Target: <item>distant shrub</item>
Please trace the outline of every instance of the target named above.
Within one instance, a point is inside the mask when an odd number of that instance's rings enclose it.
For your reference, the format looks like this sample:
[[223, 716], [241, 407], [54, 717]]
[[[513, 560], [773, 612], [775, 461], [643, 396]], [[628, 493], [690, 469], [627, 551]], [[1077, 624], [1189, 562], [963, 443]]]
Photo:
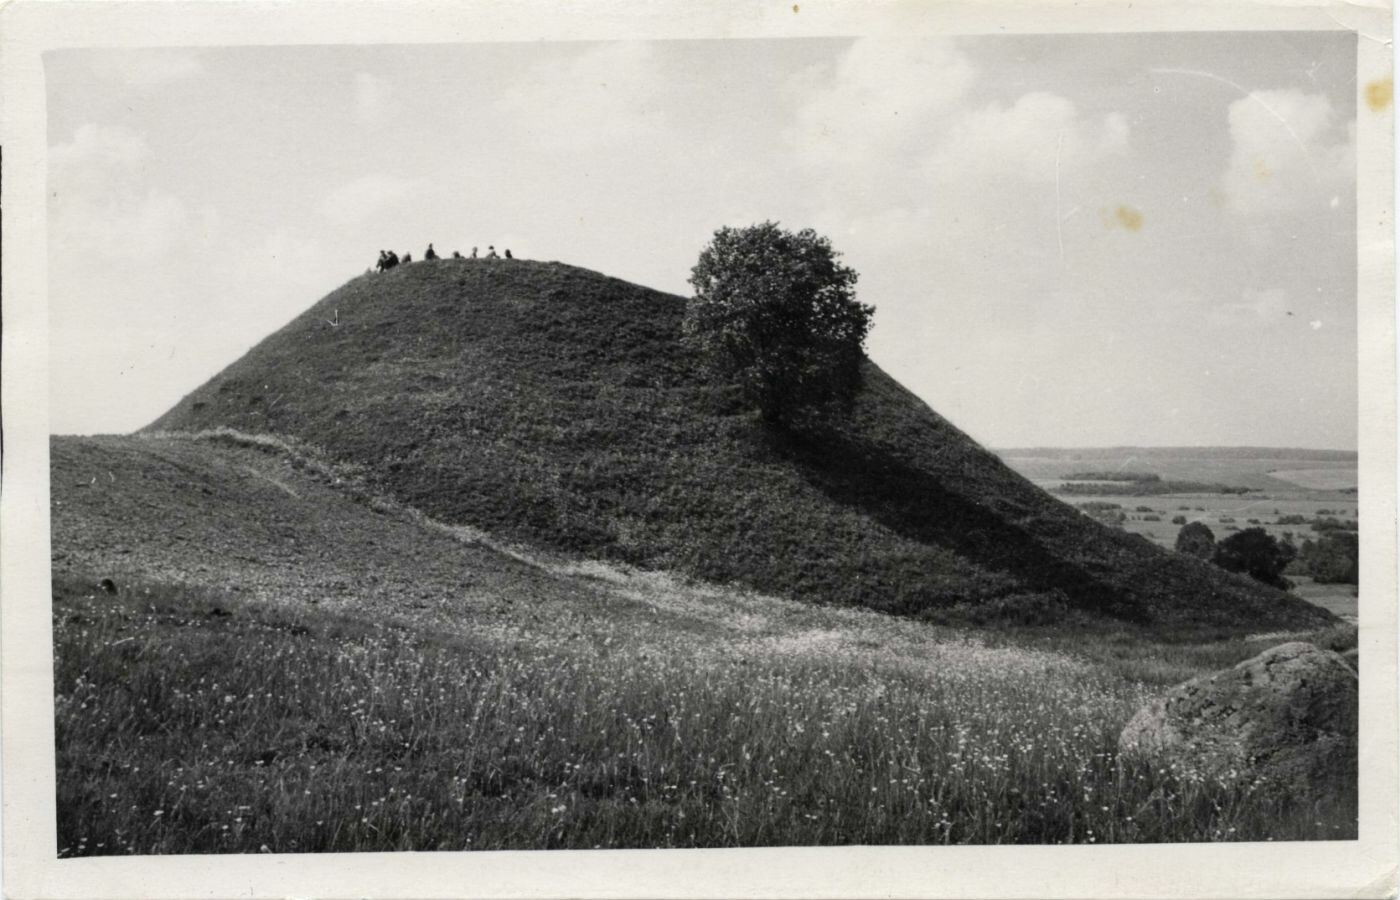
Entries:
[[1260, 520], [1256, 518], [1249, 518], [1246, 523], [1253, 525], [1258, 525], [1262, 524]]
[[1182, 527], [1177, 536], [1175, 547], [1177, 552], [1203, 559], [1209, 559], [1214, 555], [1216, 543], [1214, 534], [1208, 526], [1200, 522], [1193, 522]]
[[1091, 501], [1077, 505], [1079, 509], [1091, 517], [1104, 524], [1120, 528], [1127, 519], [1127, 514], [1118, 503], [1100, 501]]
[[1153, 507], [1147, 506], [1137, 506], [1135, 511], [1139, 513], [1150, 513], [1155, 511]]
[[1216, 546], [1212, 562], [1226, 570], [1247, 574], [1260, 582], [1284, 589], [1292, 585], [1282, 575], [1284, 569], [1294, 557], [1294, 548], [1285, 542], [1281, 544], [1261, 527], [1251, 527], [1223, 539]]
[[1290, 514], [1281, 516], [1277, 519], [1275, 524], [1280, 525], [1299, 525], [1306, 524], [1308, 520], [1304, 516], [1295, 514]]
[[1359, 580], [1359, 543], [1357, 534], [1341, 531], [1331, 531], [1323, 534], [1317, 542], [1305, 539], [1299, 552], [1299, 558], [1307, 575], [1319, 583], [1357, 584]]
[[1158, 515], [1152, 514], [1142, 516], [1142, 521], [1147, 522], [1160, 522], [1162, 518]]
[[1218, 519], [1220, 523], [1225, 524], [1233, 523], [1237, 520], [1235, 518], [1226, 516], [1222, 516]]
[[1316, 509], [1316, 515], [1321, 516], [1329, 516], [1334, 514], [1334, 511], [1330, 509]]
[[1187, 522], [1187, 518], [1182, 515], [1176, 515], [1171, 520], [1171, 524], [1178, 525], [1185, 525]]
[[1312, 530], [1317, 532], [1340, 531], [1353, 531], [1357, 529], [1357, 523], [1354, 521], [1343, 521], [1333, 517], [1322, 518], [1314, 519], [1311, 524]]

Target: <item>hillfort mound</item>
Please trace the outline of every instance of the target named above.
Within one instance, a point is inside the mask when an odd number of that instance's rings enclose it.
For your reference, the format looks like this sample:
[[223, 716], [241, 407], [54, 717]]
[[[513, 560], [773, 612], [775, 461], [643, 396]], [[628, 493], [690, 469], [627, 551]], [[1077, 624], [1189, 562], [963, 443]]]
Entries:
[[296, 438], [338, 462], [361, 466], [376, 489], [437, 519], [559, 551], [678, 572], [823, 604], [855, 605], [933, 619], [1048, 621], [1077, 616], [1106, 617], [1142, 624], [1303, 627], [1327, 623], [1331, 615], [1285, 593], [1099, 524], [1029, 483], [867, 360], [851, 414], [793, 428], [768, 428], [731, 386], [708, 379], [681, 337], [686, 300], [554, 261], [435, 259], [358, 277], [336, 290], [181, 401], [146, 431], [197, 431], [221, 427]]

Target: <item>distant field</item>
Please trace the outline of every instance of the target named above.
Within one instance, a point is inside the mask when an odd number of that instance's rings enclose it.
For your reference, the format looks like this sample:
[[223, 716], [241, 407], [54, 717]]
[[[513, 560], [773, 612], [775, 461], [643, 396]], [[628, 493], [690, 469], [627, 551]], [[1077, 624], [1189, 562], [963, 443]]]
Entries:
[[[1309, 524], [1278, 524], [1279, 517], [1358, 519], [1358, 496], [1343, 491], [1357, 486], [1357, 464], [1354, 456], [1334, 451], [1293, 451], [1264, 448], [1238, 452], [1216, 448], [1139, 448], [1068, 450], [1039, 448], [999, 451], [1005, 463], [1041, 487], [1051, 491], [1067, 482], [1067, 476], [1088, 472], [1132, 472], [1156, 474], [1164, 479], [1208, 481], [1257, 490], [1247, 495], [1212, 494], [1057, 496], [1074, 506], [1090, 502], [1118, 504], [1127, 517], [1122, 526], [1128, 532], [1142, 534], [1163, 547], [1173, 547], [1181, 525], [1171, 521], [1176, 517], [1206, 524], [1219, 539], [1244, 528], [1261, 527], [1277, 539], [1287, 538], [1296, 544], [1318, 537]], [[1357, 587], [1345, 584], [1314, 584], [1310, 578], [1292, 576], [1295, 594], [1337, 615], [1355, 620], [1358, 609]]]
[[1358, 614], [1358, 598], [1356, 585], [1342, 584], [1317, 584], [1307, 577], [1289, 576], [1295, 585], [1292, 591], [1310, 602], [1322, 607], [1339, 616], [1356, 622]]
[[1313, 455], [1301, 450], [1297, 456], [1282, 456], [1265, 453], [1255, 456], [1218, 455], [1213, 451], [1188, 448], [1170, 451], [1158, 448], [1130, 448], [1119, 452], [1103, 450], [1053, 451], [1038, 449], [1033, 451], [1009, 450], [998, 451], [1003, 461], [1024, 476], [1038, 483], [1055, 481], [1084, 470], [1150, 472], [1169, 480], [1192, 480], [1252, 488], [1264, 492], [1296, 492], [1300, 489], [1338, 490], [1356, 485], [1356, 458], [1318, 458], [1330, 455], [1319, 450]]
[[1270, 477], [1295, 484], [1306, 488], [1320, 490], [1340, 490], [1357, 487], [1358, 475], [1355, 467], [1317, 467], [1304, 469], [1276, 470], [1269, 473]]

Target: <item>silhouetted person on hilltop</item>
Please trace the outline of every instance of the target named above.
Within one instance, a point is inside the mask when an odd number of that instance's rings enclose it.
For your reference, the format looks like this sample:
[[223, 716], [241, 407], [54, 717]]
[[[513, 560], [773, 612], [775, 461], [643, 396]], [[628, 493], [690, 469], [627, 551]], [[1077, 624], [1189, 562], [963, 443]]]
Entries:
[[490, 245], [488, 248], [488, 252], [485, 258], [490, 259], [499, 259], [499, 256], [495, 250], [494, 245]]
[[378, 270], [382, 272], [387, 271], [395, 267], [399, 261], [397, 256], [391, 251], [387, 251], [381, 250], [377, 266]]
[[508, 247], [504, 252], [504, 254], [506, 259], [514, 259], [510, 249]]
[[455, 260], [459, 260], [463, 258], [459, 251], [454, 250], [452, 253], [452, 258]]
[[473, 245], [471, 253], [471, 259], [478, 259], [478, 248]]
[[424, 259], [430, 261], [435, 260], [439, 258], [435, 251], [431, 242], [430, 242], [424, 255]]
[[405, 265], [412, 262], [411, 252], [406, 252], [402, 258], [402, 261]]

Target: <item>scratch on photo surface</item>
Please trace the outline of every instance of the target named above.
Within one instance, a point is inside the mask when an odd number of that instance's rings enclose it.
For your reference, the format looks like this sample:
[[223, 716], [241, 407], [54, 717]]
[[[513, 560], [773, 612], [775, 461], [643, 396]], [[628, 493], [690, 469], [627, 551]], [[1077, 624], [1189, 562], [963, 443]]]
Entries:
[[1248, 91], [1236, 82], [1210, 72], [1189, 69], [1167, 68], [1155, 68], [1150, 70], [1153, 74], [1171, 74], [1192, 76], [1213, 80], [1232, 87], [1243, 96], [1259, 104], [1281, 124], [1302, 151], [1304, 159], [1313, 175], [1315, 180], [1321, 180], [1306, 146], [1284, 117], [1263, 100], [1256, 93]]

